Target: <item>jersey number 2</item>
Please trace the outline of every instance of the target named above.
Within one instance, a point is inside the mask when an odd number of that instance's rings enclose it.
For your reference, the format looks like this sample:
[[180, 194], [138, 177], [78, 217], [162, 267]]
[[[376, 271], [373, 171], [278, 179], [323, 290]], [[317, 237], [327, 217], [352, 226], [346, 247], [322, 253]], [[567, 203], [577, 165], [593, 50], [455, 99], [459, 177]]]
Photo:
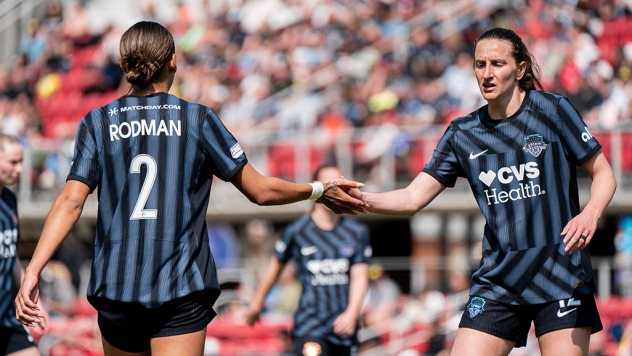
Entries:
[[155, 160], [149, 155], [145, 154], [141, 154], [134, 157], [131, 163], [130, 173], [140, 173], [140, 168], [141, 164], [145, 164], [147, 167], [147, 173], [136, 204], [131, 216], [129, 220], [150, 219], [157, 219], [157, 209], [144, 209], [150, 193], [154, 184], [157, 173], [157, 165]]

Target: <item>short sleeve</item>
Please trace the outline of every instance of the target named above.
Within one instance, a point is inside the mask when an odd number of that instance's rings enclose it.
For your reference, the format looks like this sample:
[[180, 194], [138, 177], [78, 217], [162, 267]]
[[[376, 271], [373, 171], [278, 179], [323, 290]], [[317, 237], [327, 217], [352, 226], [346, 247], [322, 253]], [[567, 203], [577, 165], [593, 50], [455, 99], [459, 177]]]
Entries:
[[282, 231], [281, 235], [275, 244], [275, 249], [278, 260], [282, 263], [286, 263], [291, 259], [292, 255], [291, 251], [293, 242], [293, 234], [289, 231], [291, 230], [286, 228]]
[[247, 159], [240, 145], [234, 137], [226, 128], [218, 117], [212, 110], [206, 108], [205, 116], [202, 126], [202, 140], [205, 151], [210, 157], [212, 174], [225, 181], [229, 180], [247, 163]]
[[359, 239], [360, 243], [350, 261], [351, 265], [359, 263], [369, 263], [370, 259], [372, 255], [372, 250], [370, 242], [370, 234], [367, 226], [363, 225], [361, 230]]
[[84, 118], [79, 125], [76, 137], [75, 144], [74, 154], [69, 174], [66, 180], [76, 180], [85, 183], [90, 189], [91, 194], [99, 184], [101, 176], [101, 167], [98, 158], [98, 151], [94, 131], [89, 123]]
[[457, 178], [466, 176], [453, 148], [454, 131], [452, 123], [447, 129], [434, 151], [431, 160], [422, 171], [429, 174], [446, 187], [454, 187]]
[[577, 111], [572, 105], [569, 100], [565, 98], [561, 98], [558, 102], [557, 111], [559, 118], [556, 122], [558, 130], [558, 134], [561, 139], [566, 155], [578, 166], [580, 166], [591, 158], [602, 147], [596, 139], [595, 139]]

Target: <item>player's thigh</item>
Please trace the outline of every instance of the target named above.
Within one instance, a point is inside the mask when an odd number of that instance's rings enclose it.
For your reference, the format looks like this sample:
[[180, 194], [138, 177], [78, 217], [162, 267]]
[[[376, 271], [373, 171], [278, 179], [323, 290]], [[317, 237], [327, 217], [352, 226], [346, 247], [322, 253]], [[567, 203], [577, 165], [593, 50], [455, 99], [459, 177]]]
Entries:
[[140, 352], [129, 352], [119, 349], [112, 345], [102, 336], [102, 342], [105, 356], [152, 356], [150, 349]]
[[486, 333], [478, 330], [460, 327], [459, 329], [450, 355], [453, 356], [504, 356], [508, 355], [516, 343], [516, 342]]
[[206, 336], [206, 326], [203, 329], [195, 332], [172, 336], [165, 336], [153, 338], [151, 340], [151, 356], [168, 356], [172, 355], [187, 356], [202, 356], [204, 353], [204, 348]]
[[557, 356], [561, 355], [568, 356], [587, 356], [588, 352], [591, 332], [591, 327], [577, 327], [557, 330], [541, 335], [538, 339], [542, 356]]

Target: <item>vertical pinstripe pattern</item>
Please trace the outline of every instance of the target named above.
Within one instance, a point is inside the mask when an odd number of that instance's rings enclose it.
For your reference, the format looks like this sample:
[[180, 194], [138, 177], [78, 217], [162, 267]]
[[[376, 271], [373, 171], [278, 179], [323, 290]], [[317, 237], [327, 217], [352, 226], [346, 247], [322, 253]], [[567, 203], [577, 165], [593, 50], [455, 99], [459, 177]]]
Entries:
[[276, 246], [278, 259], [284, 263], [293, 257], [296, 261], [299, 280], [303, 288], [295, 321], [293, 333], [294, 337], [312, 336], [325, 338], [332, 343], [349, 347], [357, 343], [356, 337], [342, 338], [333, 333], [333, 323], [338, 316], [346, 310], [349, 300], [349, 274], [350, 266], [357, 263], [368, 263], [370, 256], [370, 239], [368, 229], [365, 225], [355, 221], [343, 218], [338, 226], [333, 231], [325, 231], [318, 228], [312, 220], [309, 214], [287, 226]]
[[[591, 263], [587, 249], [571, 256], [563, 250], [565, 246], [560, 235], [566, 223], [580, 212], [576, 175], [576, 169], [596, 153], [602, 147], [589, 133], [584, 122], [568, 100], [562, 96], [541, 91], [529, 91], [518, 112], [506, 119], [494, 122], [488, 115], [486, 106], [466, 116], [453, 121], [440, 141], [431, 160], [423, 170], [446, 186], [453, 187], [457, 177], [465, 177], [471, 186], [474, 196], [486, 220], [481, 266], [473, 275], [470, 294], [510, 304], [531, 304], [544, 303], [571, 297], [575, 283], [583, 282], [594, 292]], [[539, 153], [541, 143], [547, 144]]]
[[18, 215], [16, 195], [5, 187], [0, 193], [0, 327], [22, 327], [15, 317], [15, 307], [14, 300], [17, 295], [17, 291], [14, 280], [14, 271], [16, 262], [17, 250], [17, 243], [19, 236], [19, 229], [17, 221]]
[[[205, 219], [213, 174], [227, 181], [248, 162], [236, 140], [226, 129], [219, 119], [209, 108], [182, 100], [168, 94], [161, 93], [143, 97], [131, 96], [121, 97], [107, 106], [91, 111], [79, 124], [73, 162], [68, 179], [82, 181], [93, 190], [99, 187], [99, 208], [93, 265], [88, 291], [88, 298], [96, 307], [101, 299], [140, 303], [151, 309], [165, 302], [204, 289], [219, 289], [215, 267], [209, 248]], [[132, 162], [136, 162], [137, 171], [132, 171]]]

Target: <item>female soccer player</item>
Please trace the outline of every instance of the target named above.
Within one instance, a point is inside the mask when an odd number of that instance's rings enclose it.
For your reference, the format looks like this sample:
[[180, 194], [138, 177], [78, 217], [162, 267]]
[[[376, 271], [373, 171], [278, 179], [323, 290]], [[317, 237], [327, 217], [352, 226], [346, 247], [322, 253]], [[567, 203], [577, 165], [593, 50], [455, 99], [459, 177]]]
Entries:
[[[15, 184], [22, 170], [23, 150], [21, 145], [15, 137], [0, 133], [0, 355], [15, 356], [38, 356], [39, 353], [29, 329], [16, 321], [16, 312], [12, 302], [21, 284], [24, 271], [17, 254], [17, 244], [19, 237], [18, 212], [16, 195], [4, 186]], [[31, 325], [37, 333], [43, 333], [47, 327], [47, 314], [39, 302], [38, 323]]]
[[74, 156], [66, 186], [54, 204], [16, 300], [19, 321], [26, 324], [37, 320], [38, 278], [43, 268], [79, 218], [86, 198], [95, 188], [99, 187], [99, 206], [92, 272], [88, 290], [88, 299], [99, 312], [98, 319], [106, 355], [202, 355], [206, 326], [215, 315], [212, 307], [220, 292], [216, 272], [207, 237], [205, 219], [213, 176], [230, 182], [252, 201], [260, 205], [286, 204], [307, 199], [318, 199], [340, 212], [353, 213], [364, 210], [364, 203], [345, 194], [339, 187], [362, 186], [342, 179], [332, 179], [324, 183], [296, 184], [260, 175], [249, 164], [239, 144], [210, 108], [182, 100], [168, 93], [177, 70], [174, 39], [167, 29], [155, 22], [139, 22], [125, 32], [120, 41], [121, 66], [133, 92], [87, 114], [79, 125]]
[[[616, 183], [611, 169], [602, 152], [601, 148], [569, 101], [562, 96], [535, 89], [540, 85], [537, 64], [519, 36], [510, 30], [497, 28], [486, 32], [476, 41], [474, 67], [480, 90], [488, 105], [453, 121], [438, 144], [428, 165], [407, 188], [384, 193], [362, 193], [354, 189], [349, 192], [372, 206], [368, 211], [393, 215], [412, 215], [422, 209], [447, 187], [453, 187], [458, 176], [467, 178], [475, 198], [487, 221], [484, 234], [482, 259], [479, 269], [473, 274], [469, 300], [452, 351], [452, 355], [484, 356], [507, 355], [513, 347], [523, 347], [533, 321], [543, 356], [561, 355], [570, 356], [587, 355], [590, 335], [601, 330], [602, 326], [593, 296], [594, 288], [590, 258], [586, 248], [593, 237], [598, 219], [614, 194]], [[575, 165], [584, 168], [592, 179], [590, 200], [580, 213]]]
[[[367, 226], [358, 222], [340, 217], [321, 204], [315, 204], [311, 213], [288, 225], [275, 245], [277, 254], [271, 258], [271, 262], [263, 282], [259, 288], [246, 314], [247, 321], [251, 325], [258, 321], [266, 297], [276, 282], [284, 266], [291, 257], [295, 259], [302, 290], [299, 307], [296, 313], [293, 334], [296, 355], [349, 356], [356, 354], [351, 350], [357, 346], [356, 329], [362, 304], [368, 285], [368, 262], [371, 255], [370, 239]], [[314, 173], [313, 181], [324, 181], [342, 176], [340, 170], [334, 166], [323, 166]]]

